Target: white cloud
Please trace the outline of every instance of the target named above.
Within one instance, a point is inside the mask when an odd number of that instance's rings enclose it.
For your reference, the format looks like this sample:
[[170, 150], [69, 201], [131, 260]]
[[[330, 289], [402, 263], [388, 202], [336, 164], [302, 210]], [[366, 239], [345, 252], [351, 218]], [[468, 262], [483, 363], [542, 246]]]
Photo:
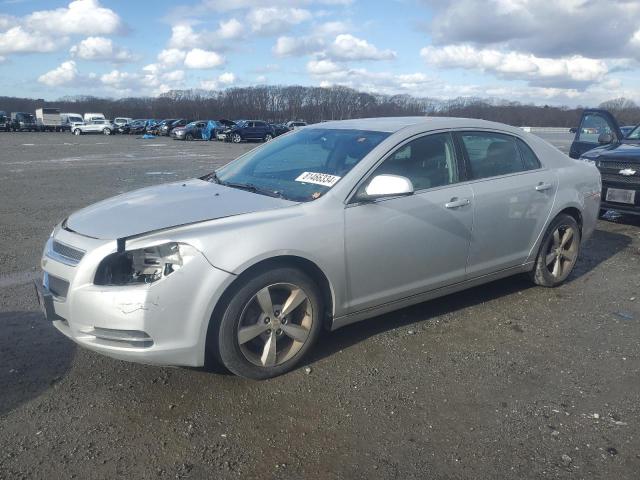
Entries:
[[194, 48], [187, 53], [183, 64], [188, 68], [195, 69], [205, 69], [214, 68], [222, 65], [225, 61], [224, 57], [213, 51], [204, 50], [199, 48]]
[[219, 24], [219, 28], [216, 33], [223, 39], [227, 40], [240, 38], [244, 32], [244, 27], [236, 18], [232, 18], [226, 22], [222, 20]]
[[85, 60], [109, 61], [116, 63], [133, 61], [135, 56], [128, 50], [114, 45], [111, 39], [103, 37], [94, 37], [92, 36], [85, 39], [76, 45], [71, 47], [70, 52], [72, 56]]
[[580, 84], [584, 85], [602, 81], [608, 72], [608, 67], [603, 60], [574, 56], [557, 59], [536, 57], [535, 55], [515, 52], [505, 52], [493, 49], [480, 49], [467, 45], [451, 45], [440, 48], [431, 46], [421, 49], [421, 55], [428, 63], [443, 68], [454, 68], [477, 69], [495, 74], [503, 77], [528, 80], [541, 85], [555, 82], [556, 86], [567, 83]]
[[316, 75], [324, 75], [337, 72], [342, 70], [342, 67], [333, 62], [329, 60], [312, 60], [307, 63], [307, 70], [309, 74]]
[[234, 74], [230, 72], [224, 72], [218, 77], [218, 81], [223, 84], [225, 85], [229, 85], [235, 82], [236, 78]]
[[125, 72], [117, 70], [112, 70], [111, 72], [101, 75], [99, 80], [105, 85], [120, 90], [129, 90], [141, 79], [140, 75], [133, 73]]
[[65, 37], [55, 39], [39, 33], [26, 31], [23, 27], [18, 25], [0, 33], [0, 54], [24, 53], [45, 52], [49, 52], [57, 50], [60, 46], [69, 40]]
[[273, 49], [274, 54], [281, 57], [292, 56], [299, 56], [309, 54], [318, 51], [324, 44], [321, 38], [315, 37], [295, 37], [283, 36], [278, 38]]
[[308, 10], [296, 8], [262, 7], [253, 9], [248, 13], [247, 18], [253, 32], [262, 35], [271, 35], [281, 33], [287, 31], [293, 26], [311, 19], [312, 15]]
[[168, 44], [170, 48], [182, 49], [200, 46], [205, 42], [200, 33], [195, 32], [191, 25], [184, 23], [172, 26], [172, 34], [169, 40]]
[[185, 72], [182, 70], [174, 70], [176, 71], [167, 72], [162, 75], [162, 80], [166, 82], [176, 83], [182, 82], [185, 78]]
[[24, 20], [25, 27], [34, 32], [45, 32], [64, 35], [75, 34], [97, 35], [114, 33], [122, 29], [122, 23], [118, 15], [112, 10], [101, 6], [99, 0], [76, 0], [69, 3], [68, 7], [51, 10], [36, 11], [27, 16]]
[[47, 72], [39, 77], [38, 81], [48, 86], [59, 86], [73, 82], [78, 77], [78, 73], [75, 62], [72, 60], [64, 62], [56, 68]]
[[185, 51], [174, 48], [169, 49], [164, 49], [158, 54], [157, 58], [161, 65], [169, 67], [184, 63], [186, 55]]
[[361, 60], [389, 60], [396, 58], [396, 52], [388, 49], [384, 50], [380, 50], [376, 47], [363, 39], [360, 39], [350, 34], [340, 34], [335, 39], [328, 52], [333, 59], [345, 61], [350, 60], [356, 61]]
[[[250, 8], [259, 8], [266, 3], [262, 0], [236, 0], [232, 1], [226, 0], [204, 0], [202, 3], [206, 10], [227, 11], [238, 10]], [[333, 6], [342, 6], [351, 4], [354, 0], [270, 0], [268, 5], [285, 7], [290, 6], [322, 5]]]

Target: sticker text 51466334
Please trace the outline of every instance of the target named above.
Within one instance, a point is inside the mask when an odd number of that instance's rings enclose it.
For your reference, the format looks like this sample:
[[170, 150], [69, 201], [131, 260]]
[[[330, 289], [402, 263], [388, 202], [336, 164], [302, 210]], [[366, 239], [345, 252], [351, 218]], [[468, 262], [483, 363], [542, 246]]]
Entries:
[[310, 183], [316, 184], [328, 187], [332, 187], [341, 177], [333, 175], [323, 173], [309, 172], [304, 172], [295, 179], [295, 180], [299, 182]]

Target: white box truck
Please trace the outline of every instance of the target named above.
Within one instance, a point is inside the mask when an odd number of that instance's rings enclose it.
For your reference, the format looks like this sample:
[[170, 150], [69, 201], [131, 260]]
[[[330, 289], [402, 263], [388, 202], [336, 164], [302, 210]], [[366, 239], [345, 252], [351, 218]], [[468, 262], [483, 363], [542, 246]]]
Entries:
[[62, 126], [61, 119], [60, 110], [56, 108], [39, 108], [35, 110], [36, 116], [36, 121], [39, 131], [55, 131], [59, 132], [62, 131]]
[[101, 113], [85, 113], [84, 116], [84, 120], [86, 124], [95, 120], [106, 120], [105, 116]]

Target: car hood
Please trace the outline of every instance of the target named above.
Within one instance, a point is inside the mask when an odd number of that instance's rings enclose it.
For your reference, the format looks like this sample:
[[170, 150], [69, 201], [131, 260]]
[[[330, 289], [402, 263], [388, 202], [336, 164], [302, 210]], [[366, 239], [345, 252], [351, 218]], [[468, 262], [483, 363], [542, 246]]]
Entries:
[[597, 147], [583, 154], [584, 158], [595, 160], [595, 159], [604, 161], [608, 160], [615, 161], [629, 161], [640, 162], [640, 144], [636, 143], [619, 143], [615, 144]]
[[141, 189], [107, 199], [73, 213], [66, 221], [66, 227], [80, 234], [101, 239], [115, 239], [133, 236], [172, 227], [243, 214], [269, 210], [295, 205], [296, 202], [266, 196], [228, 187], [198, 179], [166, 184]]

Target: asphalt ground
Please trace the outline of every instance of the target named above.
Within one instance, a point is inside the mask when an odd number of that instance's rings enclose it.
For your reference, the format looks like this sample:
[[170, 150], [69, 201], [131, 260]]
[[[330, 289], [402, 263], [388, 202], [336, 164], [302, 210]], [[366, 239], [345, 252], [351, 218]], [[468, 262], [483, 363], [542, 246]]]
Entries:
[[[640, 465], [640, 220], [626, 216], [600, 221], [594, 237], [584, 245], [579, 262], [568, 283], [556, 289], [535, 288], [525, 276], [513, 277], [389, 314], [324, 335], [307, 364], [289, 374], [264, 382], [249, 381], [220, 372], [146, 366], [113, 360], [77, 347], [41, 318], [30, 281], [36, 278], [41, 249], [53, 225], [71, 212], [94, 201], [135, 188], [204, 174], [256, 145], [119, 137], [15, 133], [0, 135], [0, 479], [115, 478], [281, 478], [285, 479], [592, 478], [637, 479]], [[566, 151], [571, 138], [549, 138]]]

